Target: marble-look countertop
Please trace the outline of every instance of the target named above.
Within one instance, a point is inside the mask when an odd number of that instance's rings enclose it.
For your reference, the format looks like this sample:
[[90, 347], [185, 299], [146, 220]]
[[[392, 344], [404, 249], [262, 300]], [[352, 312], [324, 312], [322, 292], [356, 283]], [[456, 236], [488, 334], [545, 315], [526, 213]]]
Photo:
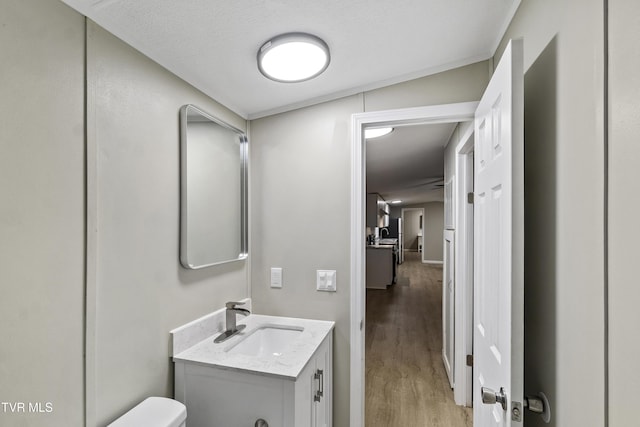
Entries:
[[[235, 370], [295, 380], [300, 374], [323, 340], [332, 330], [335, 322], [252, 314], [244, 318], [238, 317], [238, 325], [245, 324], [246, 328], [236, 335], [221, 343], [214, 343], [214, 339], [222, 332], [218, 330], [211, 336], [173, 356], [174, 361], [186, 362], [230, 370]], [[235, 345], [246, 336], [263, 325], [273, 325], [303, 327], [303, 331], [293, 339], [289, 347], [282, 355], [254, 356], [239, 354], [232, 354], [226, 351]]]
[[367, 248], [374, 249], [392, 249], [396, 246], [393, 244], [375, 244], [373, 245], [367, 245]]

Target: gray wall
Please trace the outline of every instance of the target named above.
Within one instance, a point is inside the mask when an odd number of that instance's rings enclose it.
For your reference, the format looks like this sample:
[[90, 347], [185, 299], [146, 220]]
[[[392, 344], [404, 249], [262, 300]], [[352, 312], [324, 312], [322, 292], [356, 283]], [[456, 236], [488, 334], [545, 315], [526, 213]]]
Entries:
[[0, 401], [11, 403], [40, 403], [46, 412], [46, 402], [51, 403], [51, 413], [13, 413], [0, 409], [0, 426], [78, 426], [83, 424], [83, 383], [84, 247], [84, 58], [84, 18], [60, 3], [48, 1], [2, 0], [0, 7], [0, 293]]
[[424, 204], [425, 213], [423, 223], [423, 255], [422, 257], [424, 261], [443, 261], [443, 242], [444, 220], [444, 202], [432, 202]]
[[[168, 330], [220, 306], [227, 299], [247, 296], [247, 266], [239, 264], [191, 273], [178, 267], [177, 110], [190, 101], [243, 127], [243, 121], [91, 23], [87, 43], [87, 201], [84, 195], [84, 19], [60, 3], [41, 0], [6, 0], [0, 3], [1, 96], [0, 168], [3, 203], [0, 207], [1, 287], [0, 322], [4, 344], [0, 348], [0, 393], [3, 401], [53, 402], [52, 414], [0, 414], [0, 424], [63, 426], [83, 424], [84, 217], [87, 202], [89, 229], [86, 265], [87, 414], [89, 425], [107, 422], [148, 394], [171, 395]], [[604, 422], [604, 237], [603, 2], [594, 0], [523, 0], [506, 37], [525, 37], [526, 219], [526, 392], [547, 392], [554, 409], [553, 426], [602, 426]], [[335, 357], [335, 426], [349, 425], [349, 275], [350, 114], [368, 111], [480, 99], [490, 71], [486, 62], [332, 102], [252, 122], [252, 267], [254, 304], [260, 312], [336, 320]], [[638, 6], [632, 2], [610, 0], [611, 19], [626, 25], [612, 25], [610, 216], [611, 425], [623, 427], [636, 421], [632, 409], [639, 375], [631, 369], [638, 350], [633, 340], [640, 296], [633, 286], [637, 234], [633, 214], [638, 152], [637, 85], [638, 54], [636, 41]], [[315, 269], [338, 269], [338, 293], [315, 293]], [[268, 270], [272, 266], [284, 267], [284, 289], [269, 289]], [[542, 425], [535, 416], [526, 416], [527, 425]]]
[[640, 78], [638, 71], [640, 64], [640, 3], [636, 1], [618, 0], [609, 0], [609, 44], [610, 48], [609, 87], [610, 126], [609, 131], [609, 292], [609, 323], [610, 427], [627, 427], [638, 423], [637, 406], [640, 384], [640, 371], [636, 368], [640, 347], [637, 330], [640, 323], [640, 287], [638, 283], [638, 243], [640, 239], [640, 227], [638, 223], [640, 200], [638, 194], [640, 146], [638, 139], [640, 132]]
[[420, 221], [422, 215], [423, 217], [423, 211], [411, 209], [413, 210], [404, 210], [403, 234], [404, 244], [404, 249], [410, 251], [418, 251], [418, 234], [422, 231]]
[[[252, 203], [251, 266], [253, 307], [255, 311], [264, 314], [332, 320], [336, 322], [334, 334], [334, 426], [347, 426], [349, 417], [349, 321], [350, 317], [349, 248], [350, 147], [349, 136], [351, 113], [359, 111], [362, 105], [361, 96], [352, 96], [341, 100], [251, 122], [251, 181]], [[318, 269], [337, 270], [337, 293], [316, 292], [316, 273]], [[283, 289], [270, 289], [269, 284], [270, 267], [283, 267]]]
[[104, 425], [148, 395], [173, 396], [173, 375], [168, 331], [223, 306], [225, 301], [248, 297], [248, 267], [245, 261], [195, 271], [182, 268], [178, 261], [179, 229], [179, 108], [184, 104], [191, 103], [241, 129], [247, 128], [245, 121], [210, 99], [95, 24], [88, 22], [87, 46], [89, 181], [89, 227], [91, 238], [88, 257], [95, 260], [95, 270], [88, 276], [88, 367], [92, 372], [87, 381], [88, 425]]
[[[34, 426], [83, 426], [87, 426], [104, 425], [149, 395], [173, 396], [173, 378], [168, 331], [222, 306], [225, 301], [248, 296], [248, 265], [243, 262], [197, 271], [185, 271], [178, 264], [179, 194], [179, 151], [178, 110], [184, 103], [193, 103], [245, 130], [246, 122], [89, 21], [65, 5], [47, 0], [11, 0], [0, 2], [0, 50], [2, 54], [0, 97], [0, 151], [0, 187], [3, 201], [0, 207], [0, 280], [4, 297], [0, 299], [0, 326], [3, 338], [0, 347], [0, 394], [3, 402], [41, 405], [45, 413], [0, 411], [0, 424]], [[86, 375], [83, 356], [86, 349]]]
[[552, 424], [544, 424], [539, 416], [526, 413], [525, 424], [531, 426], [586, 426], [600, 427], [604, 425], [604, 373], [603, 202], [604, 161], [603, 152], [603, 2], [599, 0], [523, 0], [496, 55], [496, 64], [508, 38], [524, 37], [525, 83], [525, 321], [525, 393], [545, 392], [550, 400], [553, 412]]
[[[251, 121], [251, 176], [252, 208], [251, 259], [252, 295], [255, 310], [265, 314], [311, 317], [336, 321], [334, 356], [334, 426], [339, 427], [349, 426], [349, 409], [350, 283], [349, 279], [350, 257], [349, 229], [350, 225], [351, 160], [350, 121], [352, 113], [376, 110], [478, 100], [488, 82], [489, 68], [487, 61], [450, 71], [327, 103]], [[315, 292], [315, 273], [316, 269], [336, 269], [338, 292], [333, 294]], [[283, 289], [270, 289], [269, 284], [269, 267], [283, 267]]]
[[404, 226], [405, 249], [416, 251], [418, 249], [416, 236], [419, 229], [419, 216], [423, 214], [423, 245], [422, 260], [427, 261], [443, 261], [443, 242], [444, 220], [444, 202], [430, 202], [422, 204], [410, 205], [403, 207], [393, 207], [391, 210], [392, 215], [400, 217], [402, 209], [423, 209], [423, 211], [413, 210], [406, 210], [404, 213], [405, 217]]

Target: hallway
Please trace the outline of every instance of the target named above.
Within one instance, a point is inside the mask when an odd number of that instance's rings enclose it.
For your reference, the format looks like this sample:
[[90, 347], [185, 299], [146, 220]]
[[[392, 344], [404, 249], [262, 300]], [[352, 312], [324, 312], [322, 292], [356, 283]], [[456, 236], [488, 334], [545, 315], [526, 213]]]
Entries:
[[399, 267], [397, 283], [386, 290], [367, 290], [366, 303], [366, 390], [365, 405], [366, 427], [398, 427], [402, 426], [429, 427], [472, 427], [472, 409], [455, 405], [442, 360], [442, 267], [421, 263], [419, 252], [407, 252], [405, 262]]

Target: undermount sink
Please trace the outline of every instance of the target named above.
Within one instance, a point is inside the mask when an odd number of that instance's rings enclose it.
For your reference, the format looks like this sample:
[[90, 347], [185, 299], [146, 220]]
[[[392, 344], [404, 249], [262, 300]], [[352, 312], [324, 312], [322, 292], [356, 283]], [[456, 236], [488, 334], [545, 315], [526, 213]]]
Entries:
[[295, 340], [304, 329], [298, 326], [280, 325], [267, 325], [259, 326], [245, 336], [238, 342], [225, 350], [230, 354], [240, 354], [259, 357], [272, 356], [282, 356], [290, 346], [293, 340]]

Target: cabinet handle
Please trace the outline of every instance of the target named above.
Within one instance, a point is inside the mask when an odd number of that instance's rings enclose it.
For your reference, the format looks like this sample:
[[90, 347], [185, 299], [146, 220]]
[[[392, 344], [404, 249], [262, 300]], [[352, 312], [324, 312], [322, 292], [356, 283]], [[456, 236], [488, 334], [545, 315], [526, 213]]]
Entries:
[[323, 370], [317, 369], [315, 374], [314, 375], [314, 380], [318, 380], [319, 384], [318, 385], [318, 389], [316, 394], [314, 397], [314, 401], [319, 402], [320, 402], [321, 398], [323, 395], [324, 389], [324, 385]]

